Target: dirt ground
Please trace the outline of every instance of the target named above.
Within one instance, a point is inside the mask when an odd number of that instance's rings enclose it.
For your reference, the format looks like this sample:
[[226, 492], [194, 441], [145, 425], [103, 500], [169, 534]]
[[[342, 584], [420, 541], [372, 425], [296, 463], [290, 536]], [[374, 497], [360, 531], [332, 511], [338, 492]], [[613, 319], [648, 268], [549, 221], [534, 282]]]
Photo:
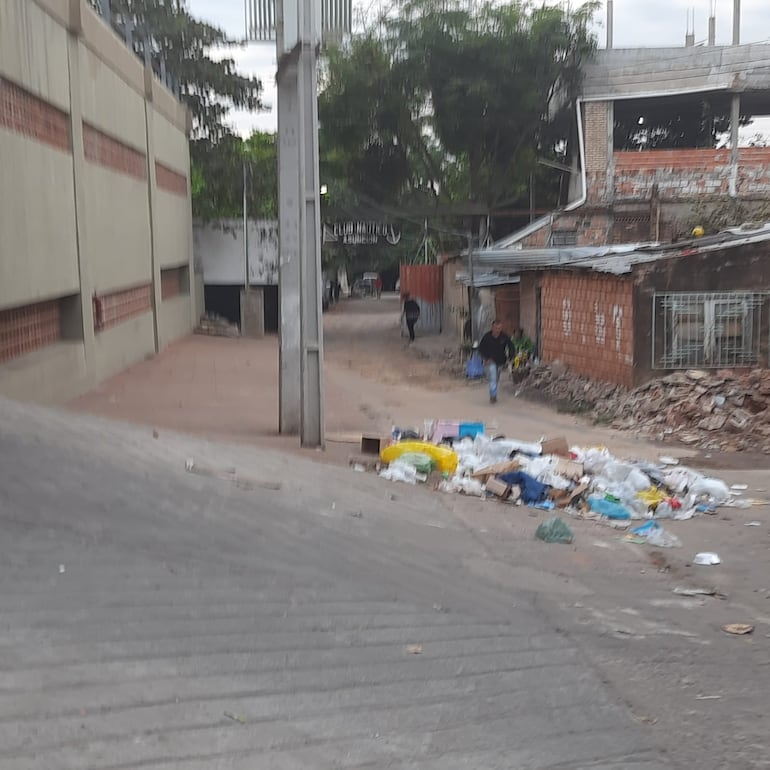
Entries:
[[[533, 541], [534, 530], [546, 513], [383, 482], [383, 494], [394, 500], [406, 495], [439, 495], [440, 502], [485, 549], [485, 559], [468, 558], [467, 569], [534, 595], [545, 613], [581, 644], [586, 655], [670, 753], [675, 765], [684, 768], [770, 768], [770, 721], [767, 695], [770, 685], [770, 507], [730, 508], [686, 522], [665, 523], [683, 541], [683, 548], [663, 550], [625, 542], [623, 532], [593, 522], [569, 520], [577, 538], [572, 546], [549, 546]], [[686, 448], [662, 447], [516, 397], [513, 386], [504, 382], [497, 405], [490, 405], [484, 383], [470, 384], [445, 373], [452, 364], [451, 342], [442, 337], [421, 337], [410, 347], [399, 332], [397, 296], [343, 302], [325, 315], [325, 377], [326, 453], [307, 453], [318, 460], [345, 463], [362, 432], [389, 433], [392, 425], [420, 427], [425, 419], [458, 419], [484, 422], [489, 430], [526, 440], [564, 435], [571, 444], [607, 446], [618, 456], [652, 459], [666, 453], [695, 466], [707, 465], [726, 482], [747, 484], [746, 497], [770, 500], [770, 473], [745, 458], [700, 458]], [[298, 453], [297, 439], [277, 436], [277, 340], [254, 341], [196, 337], [181, 341], [156, 358], [140, 364], [72, 404], [72, 408], [147, 425], [149, 429], [188, 432], [219, 440], [253, 443]], [[716, 567], [694, 567], [692, 557], [702, 550], [717, 551], [723, 563]], [[756, 630], [746, 637], [730, 636], [720, 629], [725, 623], [751, 623]], [[707, 593], [686, 595], [693, 588]]]

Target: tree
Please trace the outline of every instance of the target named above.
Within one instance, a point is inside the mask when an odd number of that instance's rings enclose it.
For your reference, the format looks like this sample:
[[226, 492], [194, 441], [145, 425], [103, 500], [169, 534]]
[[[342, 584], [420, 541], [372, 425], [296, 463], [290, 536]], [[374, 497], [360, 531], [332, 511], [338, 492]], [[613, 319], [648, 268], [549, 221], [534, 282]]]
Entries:
[[393, 17], [383, 19], [377, 27], [330, 56], [319, 107], [322, 123], [323, 155], [328, 173], [345, 174], [351, 185], [364, 197], [404, 205], [422, 200], [448, 201], [469, 200], [490, 208], [525, 199], [531, 173], [544, 174], [537, 166], [538, 157], [564, 158], [574, 129], [573, 106], [577, 95], [582, 64], [596, 46], [588, 27], [598, 4], [590, 1], [575, 12], [561, 7], [537, 6], [526, 0], [514, 0], [506, 4], [452, 0], [401, 0]]
[[[110, 0], [112, 24], [120, 35], [130, 40], [136, 54], [151, 63], [156, 72], [164, 71], [193, 116], [193, 137], [215, 142], [231, 132], [225, 121], [229, 110], [234, 107], [255, 111], [262, 108], [260, 97], [263, 88], [258, 78], [240, 75], [232, 58], [212, 58], [212, 50], [231, 48], [239, 44], [219, 28], [196, 19], [188, 13], [186, 0]], [[89, 0], [94, 8], [103, 13], [102, 0]]]
[[224, 135], [216, 144], [202, 138], [192, 142], [193, 168], [192, 200], [194, 217], [204, 219], [241, 217], [243, 208], [243, 170], [246, 165], [247, 203], [248, 213], [251, 218], [271, 219], [277, 217], [277, 148], [275, 134], [256, 131], [246, 141], [232, 134]]

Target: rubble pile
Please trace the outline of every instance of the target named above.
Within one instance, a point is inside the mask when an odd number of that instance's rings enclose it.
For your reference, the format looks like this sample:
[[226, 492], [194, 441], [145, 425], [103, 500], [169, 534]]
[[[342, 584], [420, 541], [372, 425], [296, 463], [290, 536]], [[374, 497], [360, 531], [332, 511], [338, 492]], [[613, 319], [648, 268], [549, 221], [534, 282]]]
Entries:
[[195, 329], [196, 334], [211, 336], [226, 337], [232, 338], [240, 336], [240, 331], [238, 325], [232, 323], [227, 319], [214, 313], [207, 313], [201, 319], [200, 323]]
[[611, 417], [613, 426], [623, 429], [637, 429], [660, 438], [677, 440], [687, 445], [704, 449], [733, 451], [760, 450], [770, 454], [770, 370], [754, 370], [743, 372], [720, 370], [713, 372], [691, 370], [686, 372], [677, 372], [644, 385], [612, 403], [597, 404], [596, 412]]
[[589, 414], [596, 420], [621, 430], [633, 430], [658, 440], [673, 440], [695, 448], [714, 451], [761, 451], [770, 454], [770, 370], [717, 370], [713, 371], [695, 370], [676, 372], [645, 384], [629, 392], [620, 386], [593, 381], [570, 372], [563, 366], [535, 368], [519, 393], [546, 398], [574, 411]]

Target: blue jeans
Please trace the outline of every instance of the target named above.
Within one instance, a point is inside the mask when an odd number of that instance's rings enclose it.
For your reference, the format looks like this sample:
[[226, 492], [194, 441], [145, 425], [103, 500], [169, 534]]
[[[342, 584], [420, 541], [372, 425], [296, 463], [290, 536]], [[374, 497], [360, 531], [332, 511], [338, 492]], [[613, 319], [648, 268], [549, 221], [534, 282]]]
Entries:
[[490, 398], [496, 398], [497, 394], [499, 381], [501, 376], [503, 367], [491, 361], [486, 364], [487, 377], [489, 386], [489, 392]]

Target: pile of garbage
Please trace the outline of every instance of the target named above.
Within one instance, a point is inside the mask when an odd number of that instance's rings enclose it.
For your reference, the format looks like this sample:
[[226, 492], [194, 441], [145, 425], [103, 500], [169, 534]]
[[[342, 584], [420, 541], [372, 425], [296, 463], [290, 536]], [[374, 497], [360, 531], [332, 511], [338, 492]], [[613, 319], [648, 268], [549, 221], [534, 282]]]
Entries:
[[592, 381], [568, 372], [564, 366], [538, 368], [532, 371], [525, 392], [544, 393], [554, 401], [572, 404], [575, 410], [590, 413], [594, 418], [622, 430], [634, 430], [659, 440], [675, 440], [692, 447], [712, 451], [761, 451], [770, 454], [770, 370], [692, 370], [677, 372], [645, 384], [629, 392], [620, 386]]
[[662, 458], [656, 463], [618, 459], [606, 448], [569, 447], [564, 439], [531, 442], [485, 435], [483, 425], [468, 422], [465, 435], [446, 436], [446, 422], [420, 435], [410, 431], [405, 438], [396, 431], [392, 442], [382, 450], [380, 457], [385, 468], [379, 473], [383, 478], [412, 484], [433, 482], [434, 488], [444, 493], [457, 493], [495, 500], [506, 505], [525, 505], [544, 510], [559, 510], [573, 517], [601, 520], [620, 529], [630, 528], [634, 519], [645, 523], [632, 529], [629, 537], [636, 542], [644, 542], [663, 547], [682, 546], [678, 539], [659, 523], [666, 520], [687, 520], [702, 514], [713, 514], [720, 506], [749, 507], [755, 502], [742, 497], [740, 488], [729, 488], [724, 482], [678, 464], [674, 458]]
[[232, 323], [227, 319], [215, 313], [206, 313], [201, 319], [199, 325], [194, 329], [196, 334], [212, 336], [235, 338], [240, 336], [240, 331], [238, 325]]

